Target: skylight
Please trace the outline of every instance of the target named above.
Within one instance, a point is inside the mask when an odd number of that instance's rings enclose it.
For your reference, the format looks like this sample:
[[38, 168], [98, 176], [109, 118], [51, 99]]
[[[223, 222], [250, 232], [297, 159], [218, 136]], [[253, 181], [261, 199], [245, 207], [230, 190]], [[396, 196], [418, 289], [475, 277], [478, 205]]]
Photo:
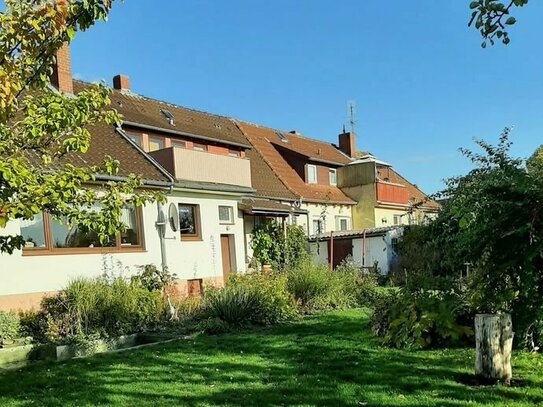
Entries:
[[288, 142], [288, 140], [284, 134], [280, 132], [277, 132], [275, 133], [278, 138], [283, 142]]
[[168, 110], [162, 109], [160, 111], [163, 116], [167, 119], [170, 125], [175, 125], [174, 122], [174, 117], [172, 113]]

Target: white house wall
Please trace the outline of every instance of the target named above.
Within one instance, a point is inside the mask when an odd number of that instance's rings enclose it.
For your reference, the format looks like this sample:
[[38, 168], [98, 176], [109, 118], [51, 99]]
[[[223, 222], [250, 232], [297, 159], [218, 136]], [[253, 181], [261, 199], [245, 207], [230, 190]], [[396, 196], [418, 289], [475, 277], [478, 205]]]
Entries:
[[[102, 275], [105, 267], [126, 276], [135, 275], [140, 265], [153, 264], [160, 266], [161, 262], [160, 240], [155, 224], [158, 212], [156, 204], [150, 204], [142, 208], [142, 222], [145, 250], [141, 252], [41, 255], [23, 256], [21, 251], [17, 251], [11, 255], [0, 254], [0, 297], [20, 294], [54, 292], [62, 288], [71, 280], [78, 277], [96, 277]], [[181, 280], [192, 279], [222, 279], [222, 264], [220, 234], [234, 234], [234, 243], [231, 248], [237, 271], [245, 271], [244, 251], [243, 218], [238, 214], [236, 197], [207, 195], [198, 193], [184, 193], [174, 192], [168, 198], [168, 202], [163, 205], [166, 217], [169, 203], [187, 203], [200, 205], [202, 241], [183, 241], [167, 226], [165, 244], [168, 269]], [[234, 225], [219, 225], [218, 205], [225, 205], [234, 207]], [[20, 226], [18, 220], [9, 223], [5, 229], [0, 229], [2, 235], [20, 235]]]

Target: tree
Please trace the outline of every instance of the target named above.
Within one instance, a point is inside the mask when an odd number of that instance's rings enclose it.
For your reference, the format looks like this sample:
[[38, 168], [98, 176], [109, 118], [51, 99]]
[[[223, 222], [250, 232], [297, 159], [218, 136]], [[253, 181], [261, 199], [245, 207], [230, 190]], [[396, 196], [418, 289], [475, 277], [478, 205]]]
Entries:
[[[57, 220], [77, 225], [83, 230], [93, 230], [103, 242], [124, 227], [119, 215], [127, 201], [137, 206], [161, 196], [137, 190], [142, 184], [138, 176], [132, 175], [122, 182], [111, 182], [91, 185], [96, 179], [95, 174], [116, 175], [120, 163], [107, 157], [102, 165], [82, 168], [69, 164], [67, 158], [86, 153], [91, 137], [89, 126], [100, 124], [113, 125], [120, 122], [115, 110], [105, 110], [109, 104], [108, 89], [101, 85], [94, 85], [75, 95], [64, 95], [49, 85], [49, 78], [53, 70], [56, 52], [65, 44], [71, 42], [76, 32], [86, 31], [98, 20], [106, 20], [111, 7], [112, 0], [5, 0], [5, 12], [0, 14], [0, 166], [0, 229], [13, 219], [29, 219], [45, 210]], [[11, 253], [24, 244], [21, 236], [5, 235], [0, 237], [0, 252]], [[93, 211], [92, 206], [98, 201], [103, 209], [99, 212]]]
[[512, 7], [521, 7], [527, 4], [529, 0], [510, 0], [506, 2], [499, 0], [477, 0], [471, 2], [469, 7], [473, 10], [471, 16], [468, 26], [474, 25], [476, 29], [480, 31], [483, 41], [481, 45], [484, 49], [489, 42], [493, 46], [496, 38], [506, 45], [510, 43], [507, 27], [516, 24], [516, 19], [510, 15]]

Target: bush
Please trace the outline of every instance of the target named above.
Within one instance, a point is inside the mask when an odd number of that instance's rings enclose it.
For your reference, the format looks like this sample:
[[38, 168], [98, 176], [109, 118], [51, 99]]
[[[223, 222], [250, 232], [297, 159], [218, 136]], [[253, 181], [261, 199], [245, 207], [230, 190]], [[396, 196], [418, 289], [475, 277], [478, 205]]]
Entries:
[[355, 305], [362, 306], [371, 307], [375, 301], [378, 295], [379, 285], [378, 287], [379, 273], [374, 269], [369, 271], [361, 269], [351, 256], [349, 256], [333, 271], [336, 273], [343, 279], [343, 283], [347, 292], [348, 297], [354, 299]]
[[353, 288], [353, 275], [341, 272], [330, 272], [327, 266], [323, 265], [316, 265], [307, 260], [296, 267], [286, 271], [288, 289], [296, 301], [302, 312], [309, 313], [322, 310], [347, 308], [356, 305], [356, 300]]
[[294, 316], [295, 312], [294, 304], [286, 289], [286, 277], [279, 275], [266, 275], [254, 273], [243, 275], [235, 275], [230, 278], [224, 288], [208, 288], [205, 292], [202, 302], [201, 311], [201, 319], [217, 318], [229, 324], [240, 326], [249, 324], [260, 325], [269, 325], [286, 320]]
[[461, 295], [454, 290], [428, 290], [422, 289], [411, 291], [406, 289], [402, 289], [397, 292], [393, 291], [386, 294], [376, 301], [373, 315], [370, 322], [373, 332], [382, 337], [384, 344], [400, 348], [411, 348], [418, 349], [438, 346], [455, 345], [469, 339], [473, 336], [472, 324], [466, 325], [472, 318], [466, 303]]
[[6, 341], [12, 341], [20, 336], [20, 324], [19, 319], [16, 314], [9, 312], [0, 311], [0, 345]]
[[127, 281], [119, 276], [108, 281], [104, 278], [94, 279], [77, 279], [70, 282], [66, 288], [54, 296], [43, 299], [39, 313], [29, 313], [21, 315], [25, 333], [30, 333], [36, 341], [57, 343], [78, 340], [82, 337], [99, 337], [104, 338], [139, 332], [156, 326], [164, 320], [165, 314], [165, 303], [159, 291], [150, 291], [137, 284]]

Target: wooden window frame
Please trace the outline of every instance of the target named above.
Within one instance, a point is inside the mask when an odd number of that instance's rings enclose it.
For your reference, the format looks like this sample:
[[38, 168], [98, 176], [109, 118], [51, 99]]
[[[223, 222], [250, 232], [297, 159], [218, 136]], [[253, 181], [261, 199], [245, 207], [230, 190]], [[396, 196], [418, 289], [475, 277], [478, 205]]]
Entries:
[[142, 211], [141, 207], [136, 207], [136, 225], [139, 244], [137, 245], [123, 246], [121, 243], [121, 236], [118, 231], [115, 235], [115, 246], [105, 247], [78, 247], [56, 248], [53, 246], [51, 226], [51, 216], [48, 212], [43, 212], [43, 222], [45, 247], [23, 247], [22, 254], [24, 256], [57, 255], [86, 254], [128, 253], [129, 252], [141, 252], [145, 251], [145, 246], [143, 228]]
[[195, 233], [193, 234], [183, 234], [179, 224], [180, 230], [179, 229], [180, 236], [180, 241], [202, 241], [201, 221], [200, 212], [200, 204], [182, 203], [178, 203], [178, 211], [180, 206], [188, 206], [193, 208], [193, 214]]
[[[234, 210], [233, 206], [227, 205], [220, 205], [218, 206], [219, 218], [219, 224], [224, 225], [232, 225], [235, 223], [234, 214]], [[223, 208], [228, 208], [231, 216], [229, 220], [221, 220], [220, 217], [220, 209]]]

